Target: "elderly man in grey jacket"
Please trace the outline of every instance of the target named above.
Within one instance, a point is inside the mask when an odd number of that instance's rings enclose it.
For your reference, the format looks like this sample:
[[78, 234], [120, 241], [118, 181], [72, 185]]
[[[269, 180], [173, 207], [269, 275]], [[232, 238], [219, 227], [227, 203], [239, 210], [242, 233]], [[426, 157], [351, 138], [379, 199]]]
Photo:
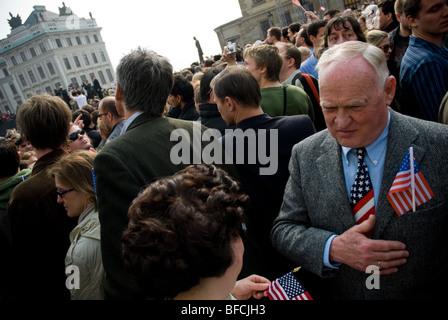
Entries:
[[[448, 127], [405, 116], [392, 111], [388, 106], [394, 97], [396, 81], [388, 72], [384, 55], [380, 50], [368, 44], [352, 41], [333, 47], [323, 54], [318, 63], [321, 104], [328, 129], [316, 134], [293, 147], [290, 165], [290, 177], [286, 187], [282, 206], [273, 228], [271, 236], [274, 247], [302, 267], [322, 279], [326, 298], [333, 299], [429, 299], [443, 296], [447, 284], [448, 248], [445, 234], [448, 221], [448, 166], [446, 162], [448, 155]], [[404, 213], [396, 213], [390, 199], [390, 190], [411, 146], [415, 161], [424, 177], [433, 196], [412, 208], [407, 208]], [[373, 187], [373, 194], [361, 211], [354, 212], [358, 205], [351, 205], [352, 184], [358, 181], [357, 168], [364, 173], [362, 183]], [[363, 148], [362, 155], [358, 158], [357, 148]], [[313, 298], [313, 287], [306, 286]]]

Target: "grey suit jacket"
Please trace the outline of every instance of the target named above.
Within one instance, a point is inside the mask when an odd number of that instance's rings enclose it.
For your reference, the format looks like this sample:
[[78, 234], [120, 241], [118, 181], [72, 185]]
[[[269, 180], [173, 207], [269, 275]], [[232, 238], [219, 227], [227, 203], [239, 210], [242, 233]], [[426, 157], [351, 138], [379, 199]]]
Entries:
[[[385, 164], [376, 213], [376, 222], [371, 238], [401, 241], [405, 243], [410, 254], [407, 263], [399, 268], [396, 274], [380, 277], [380, 289], [366, 289], [366, 278], [370, 275], [341, 264], [338, 270], [323, 266], [324, 245], [331, 234], [340, 234], [355, 225], [346, 189], [341, 159], [341, 147], [326, 129], [294, 146], [289, 167], [290, 173], [281, 210], [274, 224], [271, 236], [274, 247], [281, 253], [293, 259], [296, 264], [323, 278], [331, 278], [326, 289], [330, 290], [330, 297], [337, 299], [407, 299], [440, 297], [448, 295], [443, 290], [447, 283], [446, 276], [448, 261], [448, 239], [445, 235], [448, 225], [448, 126], [404, 116], [391, 110], [391, 116]], [[410, 212], [400, 217], [395, 212], [387, 199], [387, 195], [407, 150], [410, 146], [414, 146], [414, 157], [435, 196], [426, 203], [418, 207], [415, 213]]]

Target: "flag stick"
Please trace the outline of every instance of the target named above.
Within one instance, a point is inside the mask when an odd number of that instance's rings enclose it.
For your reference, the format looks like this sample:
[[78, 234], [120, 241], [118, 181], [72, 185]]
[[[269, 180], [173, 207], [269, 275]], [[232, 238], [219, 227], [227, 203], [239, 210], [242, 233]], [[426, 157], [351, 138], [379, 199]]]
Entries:
[[412, 196], [412, 200], [413, 212], [417, 211], [416, 210], [415, 203], [415, 181], [414, 164], [413, 147], [410, 147], [409, 150], [410, 172], [411, 170], [411, 184]]

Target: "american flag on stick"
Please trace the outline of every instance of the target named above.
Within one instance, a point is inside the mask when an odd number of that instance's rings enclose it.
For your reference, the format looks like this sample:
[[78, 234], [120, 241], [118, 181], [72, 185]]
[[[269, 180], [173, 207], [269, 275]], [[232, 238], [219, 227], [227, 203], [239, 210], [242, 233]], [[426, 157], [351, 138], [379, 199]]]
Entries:
[[301, 268], [299, 267], [278, 278], [271, 283], [267, 291], [267, 294], [270, 300], [313, 300], [311, 296], [300, 283], [294, 273], [298, 271]]
[[412, 209], [415, 213], [415, 207], [421, 205], [430, 200], [434, 195], [434, 194], [419, 168], [413, 156], [413, 148], [410, 146], [403, 160], [399, 170], [388, 194], [388, 199], [391, 204], [399, 217]]

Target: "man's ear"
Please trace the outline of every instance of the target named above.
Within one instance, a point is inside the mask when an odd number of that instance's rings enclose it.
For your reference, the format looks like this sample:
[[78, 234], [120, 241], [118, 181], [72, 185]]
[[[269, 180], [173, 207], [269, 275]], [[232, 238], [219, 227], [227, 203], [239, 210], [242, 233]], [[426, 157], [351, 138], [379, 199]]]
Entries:
[[120, 85], [117, 82], [116, 86], [115, 95], [115, 100], [118, 101], [122, 101], [123, 97], [122, 99], [122, 94]]
[[386, 97], [385, 95], [385, 97], [387, 105], [389, 106], [392, 102], [395, 95], [396, 87], [396, 80], [394, 76], [389, 76], [386, 80], [384, 87]]
[[411, 16], [407, 16], [406, 18], [408, 22], [409, 26], [409, 27], [413, 28], [417, 26], [417, 19], [415, 17]]
[[235, 101], [231, 98], [227, 96], [224, 98], [225, 106], [229, 111], [234, 111], [235, 109]]
[[288, 68], [289, 67], [295, 66], [295, 62], [296, 62], [294, 58], [289, 58], [287, 64]]

